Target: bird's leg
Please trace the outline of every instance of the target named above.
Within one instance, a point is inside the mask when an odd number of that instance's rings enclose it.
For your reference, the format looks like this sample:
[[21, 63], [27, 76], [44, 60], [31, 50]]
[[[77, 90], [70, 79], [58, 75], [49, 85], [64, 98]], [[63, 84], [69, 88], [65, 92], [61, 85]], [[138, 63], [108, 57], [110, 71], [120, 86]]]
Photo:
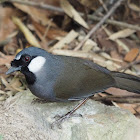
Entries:
[[86, 99], [82, 100], [82, 102], [81, 102], [73, 109], [64, 115], [54, 122], [53, 121], [52, 126], [55, 124], [56, 124], [60, 125], [62, 121], [63, 121], [67, 118], [68, 118], [78, 109], [90, 98], [84, 98]]

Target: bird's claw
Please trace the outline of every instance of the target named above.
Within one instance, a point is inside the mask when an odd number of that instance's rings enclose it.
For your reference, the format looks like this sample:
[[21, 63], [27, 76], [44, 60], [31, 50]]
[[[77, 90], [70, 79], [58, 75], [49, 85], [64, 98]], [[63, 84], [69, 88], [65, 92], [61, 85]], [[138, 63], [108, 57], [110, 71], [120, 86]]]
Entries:
[[63, 127], [61, 126], [62, 122], [66, 121], [64, 120], [70, 117], [70, 114], [69, 116], [67, 115], [62, 116], [58, 115], [53, 118], [57, 118], [58, 119], [51, 124], [51, 128], [54, 128], [55, 125], [60, 129]]
[[63, 123], [61, 122], [65, 122], [64, 121], [72, 116], [77, 117], [82, 117], [82, 115], [80, 114], [71, 114], [69, 111], [68, 113], [62, 116], [58, 115], [57, 114], [54, 118], [57, 120], [55, 121], [51, 124], [51, 128], [53, 129], [55, 125], [60, 129], [62, 128], [61, 124]]

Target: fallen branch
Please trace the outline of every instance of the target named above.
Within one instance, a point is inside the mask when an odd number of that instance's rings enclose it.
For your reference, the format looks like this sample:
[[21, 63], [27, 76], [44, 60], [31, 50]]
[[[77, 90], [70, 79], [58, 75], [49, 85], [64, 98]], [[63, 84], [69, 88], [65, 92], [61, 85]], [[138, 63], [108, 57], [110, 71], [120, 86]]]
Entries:
[[93, 36], [93, 32], [94, 34], [96, 30], [97, 32], [97, 28], [98, 30], [100, 26], [109, 18], [121, 3], [121, 2], [125, 0], [118, 0], [112, 7], [104, 17], [100, 20], [98, 24], [95, 25], [89, 32], [86, 36], [80, 44], [79, 42], [79, 45], [73, 50], [79, 50], [84, 44], [91, 36], [92, 34]]

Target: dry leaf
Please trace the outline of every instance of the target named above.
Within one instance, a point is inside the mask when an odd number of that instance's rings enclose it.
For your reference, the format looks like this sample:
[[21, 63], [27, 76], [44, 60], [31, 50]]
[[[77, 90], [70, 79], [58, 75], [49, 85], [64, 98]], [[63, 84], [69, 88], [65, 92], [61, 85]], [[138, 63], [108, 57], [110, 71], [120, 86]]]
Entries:
[[109, 60], [115, 61], [118, 62], [122, 62], [124, 61], [114, 58], [113, 58], [108, 54], [104, 52], [99, 53], [100, 55]]
[[132, 112], [131, 113], [135, 114], [136, 112], [134, 108], [138, 105], [134, 104], [130, 104], [122, 103], [118, 103], [116, 104], [120, 107], [128, 110]]
[[19, 79], [20, 78], [13, 78], [11, 82], [10, 83], [11, 86], [13, 87], [17, 87], [17, 88], [21, 86], [22, 85]]
[[120, 31], [119, 31], [109, 36], [109, 39], [114, 41], [115, 40], [121, 38], [125, 38], [131, 35], [137, 31], [130, 29], [125, 29]]
[[128, 62], [130, 62], [134, 61], [136, 57], [137, 57], [139, 53], [139, 49], [138, 48], [134, 48], [130, 50], [125, 56], [124, 60]]
[[110, 51], [113, 50], [117, 50], [116, 47], [117, 49], [117, 44], [114, 42], [107, 39], [108, 38], [108, 34], [103, 30], [99, 30], [96, 32], [97, 42], [98, 40], [97, 44], [98, 42], [98, 47], [99, 45], [101, 49], [102, 47], [102, 50]]
[[[50, 20], [48, 17], [49, 15], [47, 11], [45, 10], [40, 9], [32, 7], [33, 6], [28, 6], [21, 4], [14, 3], [14, 6], [21, 10], [30, 15], [33, 20], [37, 22], [42, 24], [43, 25], [47, 25]], [[56, 26], [52, 21], [51, 24], [52, 26]]]
[[136, 61], [140, 60], [140, 54], [139, 54], [136, 59]]
[[40, 45], [35, 37], [27, 27], [23, 24], [19, 18], [15, 17], [12, 18], [14, 23], [18, 26], [25, 36], [25, 37], [30, 44], [36, 47], [40, 47]]
[[[84, 44], [82, 48], [82, 51], [87, 52], [88, 52], [97, 46], [97, 43], [90, 39], [88, 39]], [[80, 38], [80, 37], [79, 36], [79, 38]]]
[[54, 49], [50, 51], [52, 52], [52, 53], [57, 55], [61, 55], [70, 56], [83, 58], [91, 60], [100, 65], [104, 67], [109, 67], [106, 65], [109, 65], [112, 71], [113, 70], [117, 70], [115, 69], [120, 68], [120, 66], [114, 63], [110, 66], [111, 65], [106, 62], [109, 62], [104, 60], [106, 59], [100, 56], [95, 53], [91, 52], [93, 53], [87, 52], [89, 53], [81, 51], [66, 50], [62, 50]]
[[1, 76], [0, 78], [3, 85], [5, 85], [6, 88], [13, 91], [13, 89], [10, 85], [6, 80], [5, 78]]
[[82, 5], [88, 7], [90, 9], [95, 10], [100, 6], [102, 5], [100, 4], [99, 0], [78, 0]]
[[136, 4], [132, 3], [130, 3], [130, 0], [128, 0], [128, 4], [129, 8], [137, 12], [140, 12], [140, 5], [137, 6]]
[[[82, 49], [83, 51], [88, 52], [90, 50], [91, 50], [92, 47], [94, 51], [100, 51], [101, 50], [95, 42], [90, 39], [88, 39], [85, 43]], [[110, 60], [118, 62], [124, 62], [121, 60], [113, 58], [108, 54], [106, 52], [102, 52], [98, 54], [100, 55], [108, 60]]]
[[[61, 29], [56, 28], [52, 27], [51, 26], [47, 32], [46, 37], [49, 39], [53, 40], [60, 36], [61, 37], [63, 37], [68, 33], [66, 32]], [[33, 21], [33, 24], [36, 29], [43, 35], [45, 34], [46, 27], [45, 27], [41, 25], [36, 22]]]
[[100, 95], [102, 97], [106, 97], [107, 95], [103, 93], [99, 93], [96, 95]]
[[6, 98], [6, 92], [5, 95], [0, 96], [0, 101], [4, 101]]
[[18, 78], [13, 78], [11, 82], [10, 81], [10, 86], [15, 90], [20, 92], [24, 90], [20, 89], [20, 88], [22, 85], [22, 84]]
[[118, 88], [110, 88], [106, 90], [106, 92], [112, 95], [117, 96], [136, 96], [140, 97], [140, 95], [135, 93], [126, 91], [127, 90], [122, 90]]
[[119, 59], [117, 60], [122, 60], [122, 62], [123, 62], [122, 58], [118, 52], [118, 51], [114, 49], [115, 50], [111, 50], [110, 54], [112, 58]]
[[93, 60], [97, 61], [96, 60], [100, 62], [103, 62], [104, 64], [105, 59], [102, 57], [94, 53], [89, 53], [81, 51], [66, 50], [61, 50], [55, 49], [51, 51], [53, 52], [51, 53], [58, 55], [63, 55], [68, 56], [79, 57], [87, 59]]
[[[122, 46], [122, 50], [123, 49], [127, 52], [129, 52], [129, 50], [128, 46], [123, 43], [120, 39], [114, 39], [116, 40], [112, 40], [115, 41], [121, 48]], [[107, 35], [110, 36], [111, 34], [111, 33], [107, 28], [103, 28]]]
[[78, 33], [73, 30], [71, 30], [68, 34], [57, 43], [53, 46], [53, 49], [62, 49], [62, 47], [63, 47], [67, 44], [71, 43], [78, 35]]
[[0, 6], [0, 41], [4, 41], [12, 32], [13, 34], [13, 32], [16, 28], [16, 27], [13, 23], [11, 19], [11, 16], [14, 15], [14, 9], [12, 8], [4, 8]]
[[60, 3], [61, 1], [61, 6], [66, 14], [72, 18], [78, 23], [84, 27], [88, 29], [89, 29], [88, 25], [87, 24], [84, 20], [79, 14], [67, 0], [61, 0]]
[[8, 55], [4, 57], [0, 57], [0, 67], [2, 65], [9, 64], [10, 64], [10, 63], [14, 58], [14, 56]]

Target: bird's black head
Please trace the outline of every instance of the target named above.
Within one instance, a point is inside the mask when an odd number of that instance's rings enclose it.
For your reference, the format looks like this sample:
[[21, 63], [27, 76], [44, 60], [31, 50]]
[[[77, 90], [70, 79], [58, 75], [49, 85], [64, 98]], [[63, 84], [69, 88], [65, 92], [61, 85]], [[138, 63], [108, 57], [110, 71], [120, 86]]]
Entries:
[[45, 50], [34, 47], [31, 47], [27, 48], [18, 53], [14, 59], [11, 63], [11, 68], [5, 73], [8, 74], [12, 73], [16, 71], [21, 71], [25, 76], [28, 83], [29, 84], [33, 84], [33, 83], [35, 80], [35, 73], [39, 71], [42, 67], [44, 64], [46, 60], [45, 57], [47, 53]]
[[22, 55], [21, 55], [19, 59], [17, 59], [18, 57], [15, 58], [11, 63], [11, 67], [8, 71], [7, 74], [9, 74], [15, 71], [21, 71], [28, 66], [31, 60], [35, 57], [36, 57], [35, 55], [34, 57], [29, 55], [30, 54], [24, 54]]

